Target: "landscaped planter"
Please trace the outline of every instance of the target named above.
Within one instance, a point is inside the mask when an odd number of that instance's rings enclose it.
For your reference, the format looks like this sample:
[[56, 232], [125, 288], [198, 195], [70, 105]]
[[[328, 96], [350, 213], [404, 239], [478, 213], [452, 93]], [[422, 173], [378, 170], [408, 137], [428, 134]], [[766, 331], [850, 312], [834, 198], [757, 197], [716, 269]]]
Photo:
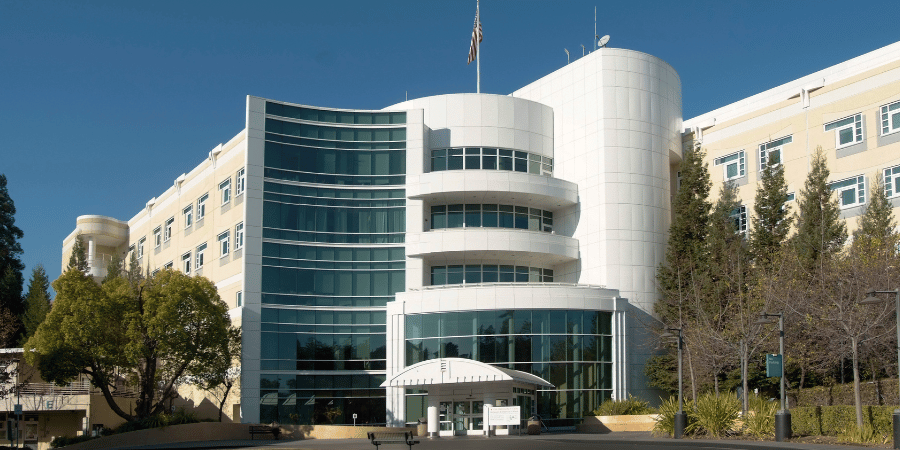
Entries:
[[647, 415], [627, 415], [605, 416], [587, 416], [583, 418], [583, 423], [576, 426], [576, 431], [583, 433], [607, 433], [621, 431], [652, 431], [658, 419], [659, 414], [651, 414]]

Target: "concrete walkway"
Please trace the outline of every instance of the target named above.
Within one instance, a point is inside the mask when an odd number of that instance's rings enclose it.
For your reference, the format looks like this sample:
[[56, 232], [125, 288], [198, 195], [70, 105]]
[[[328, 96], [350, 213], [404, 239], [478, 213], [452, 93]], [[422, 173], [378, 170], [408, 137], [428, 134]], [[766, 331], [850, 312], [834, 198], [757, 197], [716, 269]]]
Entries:
[[[477, 436], [444, 437], [436, 439], [420, 438], [421, 443], [413, 447], [414, 450], [448, 450], [452, 449], [479, 450], [545, 450], [616, 449], [633, 450], [674, 448], [755, 450], [784, 449], [828, 450], [833, 449], [859, 449], [859, 446], [846, 446], [764, 441], [688, 439], [680, 440], [655, 437], [649, 432], [616, 432], [607, 434], [554, 433], [537, 436], [496, 436], [488, 438]], [[195, 442], [162, 446], [128, 446], [128, 450], [243, 448], [258, 450], [373, 450], [374, 446], [366, 439], [305, 440], [258, 440]], [[393, 445], [385, 448], [403, 449], [407, 447]]]

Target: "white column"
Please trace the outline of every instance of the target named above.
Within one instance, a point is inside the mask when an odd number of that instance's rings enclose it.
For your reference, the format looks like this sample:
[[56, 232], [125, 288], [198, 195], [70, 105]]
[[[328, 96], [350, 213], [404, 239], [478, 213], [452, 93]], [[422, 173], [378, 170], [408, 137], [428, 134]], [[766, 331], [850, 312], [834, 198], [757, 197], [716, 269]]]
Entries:
[[493, 394], [485, 394], [483, 402], [483, 418], [484, 436], [489, 437], [491, 434], [491, 428], [489, 424], [490, 408], [494, 405], [495, 399]]
[[427, 426], [428, 436], [434, 438], [439, 436], [439, 428], [440, 424], [439, 420], [439, 404], [436, 398], [429, 397], [428, 402], [429, 406], [427, 408]]
[[91, 276], [100, 276], [99, 265], [95, 259], [95, 247], [94, 238], [88, 235], [88, 251], [87, 258], [90, 269], [89, 269]]

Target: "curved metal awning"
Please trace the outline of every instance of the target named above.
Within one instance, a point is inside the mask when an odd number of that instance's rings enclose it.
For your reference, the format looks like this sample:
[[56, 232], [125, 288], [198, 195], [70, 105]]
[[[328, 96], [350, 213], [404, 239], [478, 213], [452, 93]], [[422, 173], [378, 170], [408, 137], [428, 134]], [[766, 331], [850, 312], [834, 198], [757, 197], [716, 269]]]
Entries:
[[499, 381], [513, 381], [551, 388], [555, 386], [540, 377], [524, 372], [492, 365], [472, 360], [461, 358], [443, 358], [424, 361], [408, 367], [393, 377], [382, 383], [380, 387], [421, 387], [446, 384], [477, 383]]

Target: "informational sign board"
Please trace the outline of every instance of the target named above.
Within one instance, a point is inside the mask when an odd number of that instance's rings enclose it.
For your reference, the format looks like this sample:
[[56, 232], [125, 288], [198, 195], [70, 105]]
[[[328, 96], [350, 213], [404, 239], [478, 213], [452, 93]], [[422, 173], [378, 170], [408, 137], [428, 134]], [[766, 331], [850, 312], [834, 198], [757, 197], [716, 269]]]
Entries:
[[783, 372], [782, 355], [778, 354], [766, 354], [766, 377], [781, 377]]
[[513, 406], [509, 407], [491, 407], [489, 410], [489, 425], [493, 426], [498, 425], [520, 425], [521, 418], [520, 407], [518, 406]]

